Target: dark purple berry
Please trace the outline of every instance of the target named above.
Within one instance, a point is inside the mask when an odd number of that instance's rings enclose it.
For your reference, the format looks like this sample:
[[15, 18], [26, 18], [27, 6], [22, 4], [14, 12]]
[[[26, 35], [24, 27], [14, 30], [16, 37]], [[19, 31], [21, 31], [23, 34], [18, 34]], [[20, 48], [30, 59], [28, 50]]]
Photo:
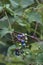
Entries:
[[15, 49], [15, 55], [19, 56], [19, 49]]
[[21, 40], [21, 43], [24, 44], [25, 42], [25, 40]]
[[19, 33], [17, 37], [20, 38], [23, 36], [20, 34]]

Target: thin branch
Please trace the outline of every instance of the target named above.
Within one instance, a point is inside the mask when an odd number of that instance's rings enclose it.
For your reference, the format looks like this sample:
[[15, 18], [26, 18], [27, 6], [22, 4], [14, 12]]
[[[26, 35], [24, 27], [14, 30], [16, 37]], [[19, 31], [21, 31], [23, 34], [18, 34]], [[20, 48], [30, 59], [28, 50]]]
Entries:
[[38, 24], [39, 23], [36, 23], [35, 30], [33, 35], [35, 36], [37, 30]]
[[[40, 41], [40, 39], [34, 36], [28, 35], [27, 36], [37, 41]], [[21, 34], [23, 33], [15, 31], [14, 32], [14, 33]]]
[[[8, 20], [9, 27], [10, 31], [12, 29], [11, 24], [10, 22], [7, 14], [5, 10], [5, 14]], [[12, 38], [13, 43], [14, 43], [14, 39], [11, 32], [10, 34]]]
[[36, 0], [37, 3], [40, 4], [39, 1], [40, 0]]

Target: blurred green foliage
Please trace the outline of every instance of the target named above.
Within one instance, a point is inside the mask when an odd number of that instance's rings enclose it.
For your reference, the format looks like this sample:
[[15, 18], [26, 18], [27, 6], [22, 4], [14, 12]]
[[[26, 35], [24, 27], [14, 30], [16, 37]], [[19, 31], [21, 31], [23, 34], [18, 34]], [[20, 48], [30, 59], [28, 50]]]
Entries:
[[[0, 65], [1, 65], [2, 62], [4, 64], [2, 65], [6, 64], [4, 65], [31, 65], [29, 64], [34, 65], [32, 64], [37, 65], [39, 65], [37, 64], [42, 65], [43, 63], [43, 0], [0, 0]], [[26, 45], [27, 45], [24, 49], [23, 47], [21, 51], [21, 46], [18, 44], [20, 44], [16, 39], [17, 35], [22, 33], [27, 34], [27, 38], [28, 38]], [[14, 51], [15, 49], [16, 48], [20, 48], [20, 53], [23, 49], [24, 53], [19, 56], [16, 56]]]

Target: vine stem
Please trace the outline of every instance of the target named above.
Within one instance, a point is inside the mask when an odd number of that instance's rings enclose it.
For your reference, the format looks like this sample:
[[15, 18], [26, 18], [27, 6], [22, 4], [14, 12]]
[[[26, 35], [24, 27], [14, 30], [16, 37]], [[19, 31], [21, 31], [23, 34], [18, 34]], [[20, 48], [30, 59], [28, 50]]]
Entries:
[[[10, 24], [8, 16], [5, 10], [5, 14], [7, 18], [9, 26], [9, 29], [12, 30], [11, 23]], [[10, 33], [10, 34], [12, 38], [13, 44], [14, 42], [14, 36], [13, 38], [12, 33]]]
[[39, 4], [40, 4], [38, 0], [35, 1]]
[[41, 41], [43, 38], [43, 33], [41, 29]]
[[38, 24], [39, 23], [36, 23], [35, 30], [33, 35], [35, 36], [37, 30]]

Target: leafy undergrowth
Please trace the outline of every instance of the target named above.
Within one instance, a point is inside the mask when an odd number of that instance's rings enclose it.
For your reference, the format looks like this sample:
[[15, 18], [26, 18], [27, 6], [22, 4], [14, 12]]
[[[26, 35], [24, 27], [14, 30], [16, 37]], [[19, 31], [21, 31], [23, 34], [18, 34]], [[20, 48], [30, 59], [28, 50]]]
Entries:
[[43, 0], [0, 0], [0, 65], [43, 65]]

